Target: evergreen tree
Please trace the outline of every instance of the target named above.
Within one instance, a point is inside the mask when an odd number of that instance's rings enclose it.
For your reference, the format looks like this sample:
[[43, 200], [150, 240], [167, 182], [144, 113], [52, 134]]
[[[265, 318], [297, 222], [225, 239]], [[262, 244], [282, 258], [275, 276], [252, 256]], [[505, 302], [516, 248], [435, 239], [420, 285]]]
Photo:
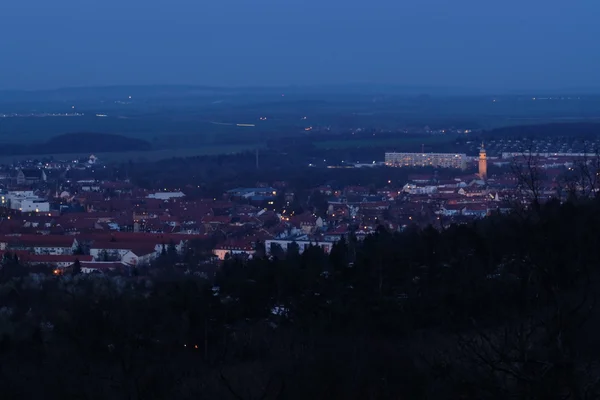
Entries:
[[288, 245], [287, 248], [286, 258], [290, 260], [295, 260], [299, 258], [300, 254], [300, 248], [298, 244], [294, 241]]
[[74, 263], [72, 269], [73, 267], [73, 274], [76, 275], [81, 273], [82, 271], [81, 264], [79, 260], [80, 259], [76, 259]]

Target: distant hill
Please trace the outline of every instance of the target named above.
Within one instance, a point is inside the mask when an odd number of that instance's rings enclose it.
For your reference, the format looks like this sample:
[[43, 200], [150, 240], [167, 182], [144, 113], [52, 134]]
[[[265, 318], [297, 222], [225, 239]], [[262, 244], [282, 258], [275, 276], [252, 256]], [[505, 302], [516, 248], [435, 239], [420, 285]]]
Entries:
[[115, 134], [97, 133], [87, 133], [68, 133], [56, 136], [43, 143], [29, 144], [3, 144], [0, 148], [0, 155], [43, 155], [63, 153], [95, 153], [112, 152], [145, 151], [153, 149], [151, 144], [143, 140]]
[[228, 90], [216, 87], [202, 86], [172, 85], [150, 85], [148, 86], [116, 86], [94, 87], [82, 87], [64, 88], [44, 90], [0, 90], [0, 102], [14, 101], [19, 102], [73, 101], [78, 100], [127, 100], [131, 95], [134, 99], [143, 98], [163, 98], [187, 96], [208, 95], [219, 94]]
[[577, 122], [571, 123], [556, 123], [533, 125], [512, 126], [495, 129], [488, 132], [487, 137], [494, 138], [523, 138], [546, 137], [595, 137], [600, 135], [600, 123]]
[[64, 88], [45, 90], [0, 90], [0, 102], [32, 102], [92, 100], [127, 100], [131, 95], [133, 100], [159, 98], [179, 98], [203, 96], [227, 96], [278, 95], [282, 94], [297, 95], [315, 95], [334, 94], [355, 95], [359, 94], [366, 95], [382, 94], [412, 96], [426, 94], [436, 96], [459, 95], [481, 95], [483, 91], [453, 87], [420, 86], [400, 85], [368, 84], [341, 84], [339, 85], [314, 85], [262, 86], [224, 87], [200, 85], [144, 85], [85, 87]]

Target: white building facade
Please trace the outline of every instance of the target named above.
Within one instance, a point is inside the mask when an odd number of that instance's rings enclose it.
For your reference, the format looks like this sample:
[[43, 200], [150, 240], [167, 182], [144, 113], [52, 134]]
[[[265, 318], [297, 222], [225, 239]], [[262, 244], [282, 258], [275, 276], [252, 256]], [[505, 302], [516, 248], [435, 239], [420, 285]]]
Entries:
[[467, 162], [467, 158], [466, 154], [445, 153], [408, 153], [386, 152], [385, 155], [385, 165], [392, 167], [424, 167], [445, 168], [466, 169]]

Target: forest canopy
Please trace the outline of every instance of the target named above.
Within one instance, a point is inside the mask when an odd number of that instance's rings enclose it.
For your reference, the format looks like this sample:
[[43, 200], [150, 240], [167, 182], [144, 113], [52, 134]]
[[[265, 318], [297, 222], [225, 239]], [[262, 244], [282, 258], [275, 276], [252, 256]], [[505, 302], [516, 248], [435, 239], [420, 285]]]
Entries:
[[326, 254], [317, 246], [300, 253], [294, 247], [271, 258], [259, 256], [249, 260], [234, 258], [226, 260], [214, 276], [180, 272], [176, 267], [180, 260], [166, 258], [149, 273], [125, 275], [82, 274], [77, 271], [61, 276], [25, 269], [16, 257], [4, 256], [0, 275], [0, 380], [5, 398], [37, 398], [41, 397], [137, 399], [221, 399], [392, 398], [480, 399], [485, 398], [599, 398], [597, 361], [600, 353], [594, 337], [600, 318], [595, 299], [599, 287], [600, 203], [596, 200], [575, 200], [562, 204], [557, 201], [526, 211], [492, 217], [443, 230], [410, 228], [393, 234], [382, 227], [361, 242], [351, 235]]

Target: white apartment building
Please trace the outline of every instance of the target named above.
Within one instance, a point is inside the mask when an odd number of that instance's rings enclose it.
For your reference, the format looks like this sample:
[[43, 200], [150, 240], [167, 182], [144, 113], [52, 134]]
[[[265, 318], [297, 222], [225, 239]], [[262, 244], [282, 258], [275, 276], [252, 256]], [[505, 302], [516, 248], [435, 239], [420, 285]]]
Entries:
[[35, 199], [25, 199], [21, 201], [20, 206], [20, 211], [25, 212], [31, 212], [42, 213], [50, 211], [50, 203], [42, 199]]
[[424, 167], [447, 168], [466, 169], [467, 162], [467, 158], [466, 154], [445, 153], [408, 153], [386, 152], [385, 155], [385, 165], [392, 167]]
[[51, 211], [49, 202], [34, 195], [33, 191], [12, 191], [2, 196], [2, 204], [4, 205], [9, 204], [10, 208], [14, 210], [19, 210], [23, 212], [40, 212], [42, 213]]

